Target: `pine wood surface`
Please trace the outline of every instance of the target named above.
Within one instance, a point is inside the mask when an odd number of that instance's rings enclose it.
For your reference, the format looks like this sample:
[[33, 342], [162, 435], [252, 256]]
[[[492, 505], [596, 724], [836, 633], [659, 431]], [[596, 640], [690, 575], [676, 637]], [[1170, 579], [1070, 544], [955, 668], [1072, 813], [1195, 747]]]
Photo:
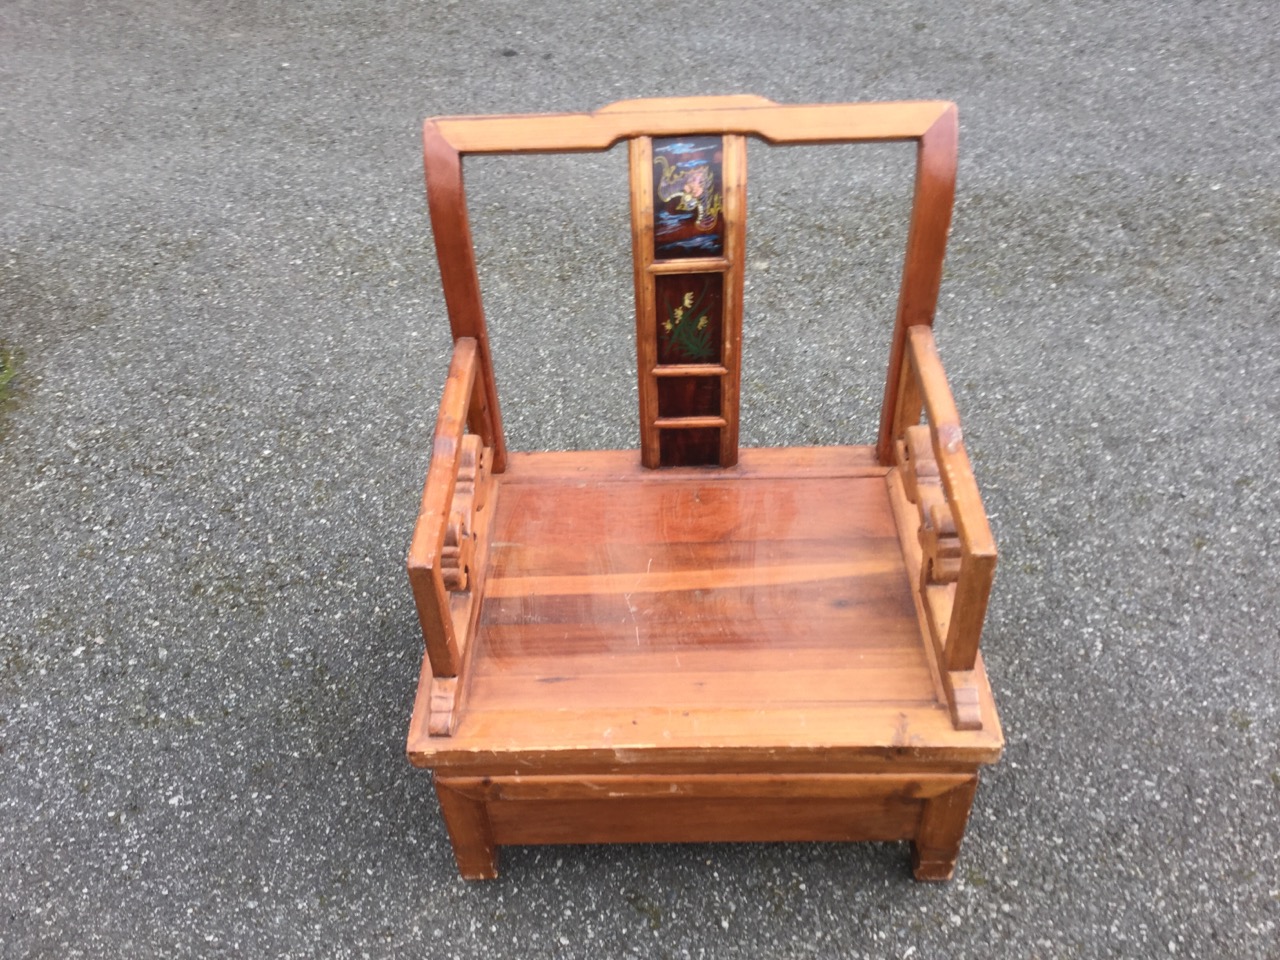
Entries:
[[854, 104], [776, 105], [764, 98], [727, 96], [623, 101], [586, 114], [536, 115], [432, 118], [425, 123], [460, 154], [601, 151], [628, 137], [728, 133], [753, 135], [776, 144], [806, 144], [848, 142], [880, 142], [921, 138], [955, 105], [940, 101]]
[[702, 748], [725, 747], [745, 761], [784, 749], [827, 753], [825, 763], [895, 755], [911, 760], [988, 762], [1000, 752], [1000, 735], [984, 680], [984, 704], [992, 726], [982, 731], [954, 731], [937, 678], [935, 652], [922, 628], [884, 474], [869, 448], [830, 448], [791, 458], [792, 451], [744, 450], [734, 483], [715, 467], [644, 471], [635, 452], [513, 455], [501, 482], [487, 559], [485, 596], [466, 684], [466, 706], [451, 738], [411, 737], [410, 754], [421, 765], [461, 768], [536, 760], [569, 761], [602, 757], [627, 765], [675, 763]]

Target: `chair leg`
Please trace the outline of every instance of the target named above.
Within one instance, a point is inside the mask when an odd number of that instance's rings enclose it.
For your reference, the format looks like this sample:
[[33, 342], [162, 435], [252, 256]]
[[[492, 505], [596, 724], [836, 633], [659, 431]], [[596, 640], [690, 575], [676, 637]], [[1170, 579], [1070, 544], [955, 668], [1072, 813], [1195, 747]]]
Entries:
[[925, 803], [918, 831], [912, 845], [912, 866], [916, 881], [947, 881], [952, 877], [977, 786], [977, 777], [962, 785], [929, 800]]
[[492, 879], [497, 877], [497, 851], [493, 839], [491, 827], [483, 801], [469, 797], [437, 779], [435, 788], [460, 874], [467, 880]]

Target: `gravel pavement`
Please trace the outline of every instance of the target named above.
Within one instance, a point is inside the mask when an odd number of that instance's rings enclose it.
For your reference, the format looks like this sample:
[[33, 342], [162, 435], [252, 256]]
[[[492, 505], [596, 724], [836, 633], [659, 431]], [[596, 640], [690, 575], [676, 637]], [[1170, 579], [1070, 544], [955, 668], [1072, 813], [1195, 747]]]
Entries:
[[[1280, 192], [1277, 187], [1280, 7], [1268, 0], [1136, 2], [551, 4], [315, 0], [307, 3], [11, 0], [0, 6], [0, 955], [7, 957], [1133, 957], [1280, 958]], [[1009, 739], [1005, 759], [984, 778], [954, 883], [913, 884], [905, 845], [658, 846], [505, 850], [498, 882], [458, 880], [427, 775], [409, 768], [402, 751], [421, 649], [403, 567], [449, 345], [421, 184], [420, 123], [427, 114], [585, 110], [629, 96], [755, 92], [783, 102], [949, 98], [961, 105], [960, 193], [937, 328], [1002, 556], [983, 649]], [[851, 442], [868, 438], [875, 422], [910, 180], [908, 147], [776, 150], [753, 145], [743, 431], [748, 444]], [[594, 156], [476, 160], [468, 177], [511, 447], [618, 447], [636, 442], [624, 150]]]

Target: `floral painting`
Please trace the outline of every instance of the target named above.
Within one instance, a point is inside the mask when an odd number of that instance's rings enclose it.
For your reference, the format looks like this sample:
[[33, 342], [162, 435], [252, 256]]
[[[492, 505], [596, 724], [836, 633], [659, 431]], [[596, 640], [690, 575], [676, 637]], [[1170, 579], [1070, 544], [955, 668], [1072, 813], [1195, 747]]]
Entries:
[[688, 275], [662, 275], [657, 278], [656, 297], [658, 312], [658, 360], [663, 364], [719, 363], [721, 354], [722, 326], [721, 320], [723, 279], [721, 274], [692, 274]]
[[697, 137], [657, 138], [653, 140], [654, 216], [655, 260], [724, 255], [723, 182], [723, 144], [720, 137]]

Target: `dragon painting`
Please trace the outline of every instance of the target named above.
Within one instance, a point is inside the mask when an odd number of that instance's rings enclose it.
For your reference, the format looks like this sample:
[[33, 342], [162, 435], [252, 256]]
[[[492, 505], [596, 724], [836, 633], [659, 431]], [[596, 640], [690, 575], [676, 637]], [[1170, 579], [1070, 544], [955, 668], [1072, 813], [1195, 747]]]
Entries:
[[702, 162], [689, 165], [682, 164], [672, 165], [664, 156], [656, 156], [653, 163], [661, 166], [661, 175], [657, 187], [658, 196], [663, 203], [678, 199], [677, 212], [696, 212], [695, 225], [702, 232], [714, 230], [723, 206], [714, 171], [710, 163]]

